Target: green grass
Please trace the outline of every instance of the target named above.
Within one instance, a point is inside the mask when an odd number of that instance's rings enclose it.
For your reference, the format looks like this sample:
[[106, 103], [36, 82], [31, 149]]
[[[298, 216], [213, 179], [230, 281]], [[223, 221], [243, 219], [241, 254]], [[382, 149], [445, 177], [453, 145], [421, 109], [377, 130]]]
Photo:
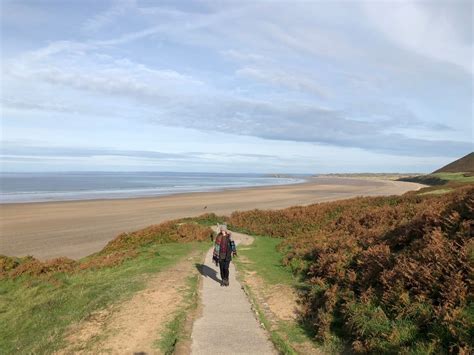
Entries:
[[417, 176], [409, 177], [404, 177], [397, 180], [406, 181], [418, 183], [428, 185], [428, 186], [453, 185], [453, 184], [458, 185], [469, 184], [474, 183], [474, 175], [460, 172], [462, 173], [437, 173]]
[[161, 271], [174, 264], [181, 258], [187, 255], [193, 250], [199, 250], [203, 252], [209, 248], [209, 243], [192, 243], [186, 244], [168, 243], [170, 244], [153, 245], [143, 248], [137, 257], [126, 261], [118, 266], [94, 270], [88, 270], [70, 274], [62, 273], [57, 273], [47, 278], [24, 276], [14, 279], [5, 279], [0, 282], [0, 347], [0, 353], [33, 353], [44, 354], [52, 352], [63, 347], [63, 335], [68, 326], [85, 318], [93, 312], [104, 308], [109, 305], [128, 298], [135, 292], [144, 288], [148, 275]]
[[419, 193], [419, 195], [439, 195], [451, 192], [454, 190], [450, 188], [445, 188], [443, 189], [438, 189], [425, 192]]
[[194, 222], [204, 226], [209, 226], [209, 227], [217, 225], [218, 223], [222, 223], [225, 222], [226, 218], [225, 216], [219, 216], [213, 213], [206, 213], [204, 214], [196, 217], [192, 217], [182, 218], [181, 221], [186, 222]]
[[279, 331], [271, 330], [270, 322], [269, 322], [261, 308], [251, 288], [244, 284], [244, 289], [250, 299], [253, 306], [256, 311], [260, 324], [262, 324], [264, 328], [268, 330], [270, 334], [270, 338], [272, 342], [277, 350], [279, 354], [292, 355], [296, 355], [297, 353], [291, 346], [289, 342], [284, 339], [281, 335]]
[[[255, 236], [254, 241], [251, 245], [238, 248], [238, 257], [234, 259], [237, 265], [240, 270], [252, 271], [257, 273], [268, 286], [282, 284], [292, 287], [298, 287], [302, 285], [293, 274], [289, 267], [285, 267], [282, 263], [283, 255], [277, 248], [282, 241], [281, 239], [261, 236]], [[313, 342], [311, 335], [298, 323], [294, 321], [281, 320], [272, 328], [256, 298], [252, 289], [246, 285], [244, 287], [252, 302], [257, 312], [260, 321], [270, 333], [270, 337], [273, 343], [280, 353], [285, 354], [299, 354], [295, 349], [295, 345], [305, 342]], [[239, 258], [246, 258], [245, 262]]]
[[257, 236], [254, 240], [253, 244], [245, 247], [239, 248], [238, 254], [248, 259], [249, 263], [241, 263], [238, 256], [235, 260], [241, 268], [256, 271], [258, 275], [264, 279], [268, 284], [273, 285], [278, 284], [295, 285], [297, 281], [289, 268], [285, 267], [282, 263], [283, 254], [276, 249], [281, 240], [276, 238]]
[[474, 182], [474, 176], [465, 176], [464, 173], [434, 173], [436, 174], [431, 174], [431, 176], [437, 177], [443, 180], [448, 181], [453, 181], [458, 182], [469, 183]]
[[187, 278], [187, 285], [184, 291], [184, 303], [180, 309], [174, 314], [172, 319], [166, 326], [164, 333], [154, 345], [158, 348], [165, 354], [173, 354], [176, 348], [178, 342], [190, 337], [190, 334], [186, 334], [185, 329], [185, 324], [188, 314], [198, 306], [198, 296], [199, 276], [195, 275]]
[[304, 329], [303, 329], [298, 325], [293, 322], [284, 321], [280, 321], [278, 325], [278, 329], [286, 334], [287, 338], [290, 343], [302, 343], [306, 341], [307, 341], [307, 335]]

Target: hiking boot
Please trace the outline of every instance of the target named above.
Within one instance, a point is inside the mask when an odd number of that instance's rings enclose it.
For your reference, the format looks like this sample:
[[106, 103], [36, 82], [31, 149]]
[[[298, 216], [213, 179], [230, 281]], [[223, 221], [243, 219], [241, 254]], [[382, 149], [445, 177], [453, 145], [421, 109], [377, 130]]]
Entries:
[[229, 286], [229, 281], [230, 280], [226, 279], [224, 281], [225, 286]]

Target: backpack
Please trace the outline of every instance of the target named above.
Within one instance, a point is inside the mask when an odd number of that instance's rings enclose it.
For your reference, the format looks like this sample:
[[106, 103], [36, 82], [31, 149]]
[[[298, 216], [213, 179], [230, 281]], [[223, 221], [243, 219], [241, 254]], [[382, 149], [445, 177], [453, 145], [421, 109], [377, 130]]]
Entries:
[[230, 237], [227, 233], [227, 235], [222, 235], [220, 239], [220, 243], [219, 256], [220, 259], [226, 259], [230, 245]]

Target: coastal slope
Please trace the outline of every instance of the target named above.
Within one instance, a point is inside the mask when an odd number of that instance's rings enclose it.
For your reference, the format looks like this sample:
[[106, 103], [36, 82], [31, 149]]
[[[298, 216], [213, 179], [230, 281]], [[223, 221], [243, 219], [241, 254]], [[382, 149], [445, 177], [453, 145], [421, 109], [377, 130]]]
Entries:
[[474, 152], [472, 152], [452, 162], [433, 172], [433, 174], [440, 173], [450, 173], [467, 172], [474, 173]]

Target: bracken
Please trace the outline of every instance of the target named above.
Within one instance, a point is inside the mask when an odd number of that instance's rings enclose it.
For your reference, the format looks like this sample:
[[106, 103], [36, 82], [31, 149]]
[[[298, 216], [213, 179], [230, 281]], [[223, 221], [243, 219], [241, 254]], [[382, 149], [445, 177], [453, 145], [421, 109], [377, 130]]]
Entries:
[[63, 257], [45, 261], [38, 260], [30, 256], [22, 258], [11, 257], [0, 255], [0, 279], [5, 278], [16, 278], [24, 275], [28, 275], [38, 277], [47, 277], [56, 273], [70, 273], [82, 270], [93, 269], [116, 266], [122, 263], [126, 260], [133, 258], [139, 255], [141, 249], [151, 244], [160, 244], [172, 242], [182, 242], [201, 241], [208, 240], [213, 231], [209, 228], [198, 224], [192, 221], [175, 220], [148, 227], [131, 233], [123, 233], [118, 236], [107, 244], [101, 251], [81, 261], [76, 261]]
[[329, 339], [335, 332], [352, 341], [352, 350], [356, 352], [392, 353], [409, 352], [436, 353], [440, 352], [471, 353], [474, 347], [473, 256], [474, 190], [472, 186], [459, 188], [449, 194], [420, 196], [412, 193], [400, 196], [361, 198], [274, 211], [261, 211], [235, 212], [230, 217], [229, 223], [234, 228], [256, 234], [283, 238], [280, 248], [285, 254], [284, 263], [301, 276], [307, 287], [301, 294], [303, 309], [301, 321], [312, 328], [316, 337], [322, 340]]

